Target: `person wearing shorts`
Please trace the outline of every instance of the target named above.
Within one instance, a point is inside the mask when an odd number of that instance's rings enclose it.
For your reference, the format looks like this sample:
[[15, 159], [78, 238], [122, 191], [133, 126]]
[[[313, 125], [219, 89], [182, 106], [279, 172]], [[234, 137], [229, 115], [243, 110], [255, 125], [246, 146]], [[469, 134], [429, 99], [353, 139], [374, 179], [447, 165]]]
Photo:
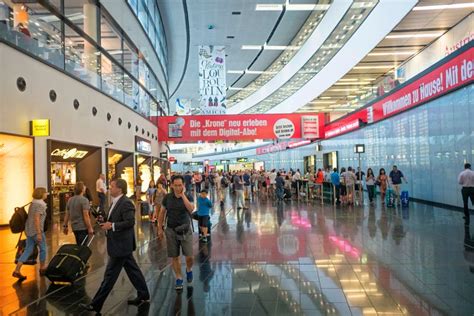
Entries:
[[163, 227], [165, 216], [167, 216], [166, 235], [168, 257], [172, 259], [172, 267], [174, 271], [176, 279], [175, 289], [178, 291], [183, 291], [183, 280], [181, 268], [180, 251], [186, 257], [186, 277], [188, 285], [192, 284], [193, 278], [192, 268], [193, 264], [193, 253], [192, 255], [193, 238], [191, 228], [190, 215], [193, 211], [194, 205], [190, 202], [185, 193], [184, 182], [184, 178], [180, 175], [172, 176], [171, 183], [172, 192], [168, 194], [163, 198], [161, 210], [158, 219], [157, 235], [160, 240], [163, 238], [164, 232]]
[[198, 218], [198, 223], [202, 233], [202, 237], [201, 241], [204, 243], [207, 243], [209, 234], [208, 229], [210, 215], [210, 211], [213, 206], [207, 195], [208, 195], [207, 190], [202, 190], [197, 200], [197, 204], [198, 208], [197, 212]]

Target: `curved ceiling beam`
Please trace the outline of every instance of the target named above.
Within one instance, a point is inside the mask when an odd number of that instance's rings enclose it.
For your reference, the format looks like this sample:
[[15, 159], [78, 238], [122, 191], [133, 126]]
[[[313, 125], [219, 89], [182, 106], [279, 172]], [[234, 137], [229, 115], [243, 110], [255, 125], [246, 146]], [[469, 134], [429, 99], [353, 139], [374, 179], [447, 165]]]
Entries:
[[171, 94], [169, 97], [169, 101], [173, 97], [178, 90], [182, 83], [186, 74], [189, 61], [190, 47], [190, 36], [189, 17], [187, 5], [187, 0], [182, 0], [183, 9], [185, 18], [186, 38], [186, 55], [182, 74], [180, 79], [175, 89]]
[[333, 30], [338, 24], [352, 4], [352, 1], [348, 0], [335, 0], [331, 5], [328, 11], [325, 15], [322, 20], [305, 43], [294, 57], [290, 61], [276, 76], [254, 93], [247, 98], [238, 103], [227, 110], [227, 114], [236, 114], [245, 111], [262, 101], [273, 93], [282, 86], [295, 75], [297, 71], [303, 67], [329, 36]]
[[394, 0], [381, 0], [364, 22], [350, 39], [321, 71], [310, 80], [299, 90], [290, 97], [271, 109], [266, 113], [291, 113], [302, 107], [325, 91], [361, 61], [380, 41], [384, 39], [416, 4], [419, 0], [392, 1]]

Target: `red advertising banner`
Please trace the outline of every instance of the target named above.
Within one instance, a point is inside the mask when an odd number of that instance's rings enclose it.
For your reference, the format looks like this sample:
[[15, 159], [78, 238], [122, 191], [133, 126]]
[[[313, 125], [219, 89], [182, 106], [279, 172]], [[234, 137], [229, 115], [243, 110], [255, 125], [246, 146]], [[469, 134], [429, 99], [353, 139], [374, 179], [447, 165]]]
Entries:
[[474, 76], [474, 49], [471, 44], [471, 48], [458, 55], [425, 75], [417, 79], [391, 94], [367, 107], [353, 113], [347, 116], [342, 119], [329, 124], [325, 128], [325, 138], [334, 137], [356, 129], [356, 121], [360, 120], [370, 124], [384, 119], [390, 117], [433, 99], [437, 98], [463, 85], [473, 82]]
[[300, 114], [257, 114], [223, 115], [173, 116], [161, 117], [158, 120], [158, 141], [165, 141], [187, 142], [210, 141], [220, 141], [224, 140], [235, 141], [251, 141], [257, 139], [299, 139], [303, 138], [310, 139], [317, 139], [324, 135], [324, 113], [302, 113]]
[[261, 155], [271, 153], [273, 153], [286, 150], [286, 149], [290, 149], [306, 145], [312, 142], [309, 140], [302, 140], [300, 141], [287, 141], [281, 142], [274, 144], [269, 145], [260, 147], [256, 149], [256, 153], [257, 155]]

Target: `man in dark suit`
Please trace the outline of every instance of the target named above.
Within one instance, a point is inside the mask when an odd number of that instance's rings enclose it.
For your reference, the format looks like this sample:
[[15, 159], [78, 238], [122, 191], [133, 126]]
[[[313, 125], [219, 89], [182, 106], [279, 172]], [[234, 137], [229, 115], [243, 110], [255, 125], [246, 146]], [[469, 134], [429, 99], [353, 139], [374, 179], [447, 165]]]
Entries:
[[113, 199], [107, 218], [107, 222], [101, 223], [101, 228], [106, 231], [107, 243], [107, 250], [109, 257], [103, 281], [98, 291], [89, 305], [85, 304], [79, 304], [85, 309], [99, 313], [106, 299], [118, 278], [122, 268], [124, 268], [130, 281], [138, 292], [137, 298], [128, 301], [128, 304], [139, 305], [145, 302], [149, 301], [150, 297], [144, 276], [139, 268], [133, 255], [136, 245], [134, 229], [135, 221], [135, 208], [133, 203], [126, 197], [127, 191], [127, 183], [122, 179], [111, 180], [110, 189], [110, 193]]

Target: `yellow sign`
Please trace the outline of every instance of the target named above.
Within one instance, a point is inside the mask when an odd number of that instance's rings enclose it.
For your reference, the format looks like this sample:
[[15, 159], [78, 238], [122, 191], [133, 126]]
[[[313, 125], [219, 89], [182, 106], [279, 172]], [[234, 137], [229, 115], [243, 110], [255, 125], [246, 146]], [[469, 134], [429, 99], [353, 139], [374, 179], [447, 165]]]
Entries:
[[32, 120], [30, 123], [30, 132], [31, 136], [50, 136], [50, 120], [46, 119], [40, 119], [36, 120]]

